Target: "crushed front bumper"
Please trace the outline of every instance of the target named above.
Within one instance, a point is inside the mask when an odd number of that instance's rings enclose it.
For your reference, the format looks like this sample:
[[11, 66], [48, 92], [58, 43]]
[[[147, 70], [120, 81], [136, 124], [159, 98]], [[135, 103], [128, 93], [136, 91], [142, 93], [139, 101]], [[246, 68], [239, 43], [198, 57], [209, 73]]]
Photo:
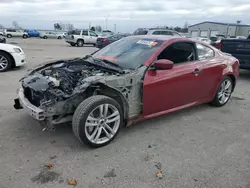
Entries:
[[41, 121], [45, 120], [45, 114], [44, 110], [41, 109], [37, 107], [30, 103], [28, 99], [24, 96], [24, 93], [22, 88], [20, 88], [18, 92], [18, 98], [14, 99], [14, 108], [16, 109], [20, 109], [24, 108], [27, 112], [28, 113], [34, 118], [39, 121]]

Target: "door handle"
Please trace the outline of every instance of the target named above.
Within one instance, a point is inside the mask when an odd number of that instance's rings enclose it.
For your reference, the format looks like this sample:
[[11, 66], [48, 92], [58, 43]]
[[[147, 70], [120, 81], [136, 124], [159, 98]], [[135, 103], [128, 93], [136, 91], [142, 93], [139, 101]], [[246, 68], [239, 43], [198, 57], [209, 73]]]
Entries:
[[202, 70], [197, 68], [193, 71], [193, 75], [194, 73], [195, 75], [200, 73]]

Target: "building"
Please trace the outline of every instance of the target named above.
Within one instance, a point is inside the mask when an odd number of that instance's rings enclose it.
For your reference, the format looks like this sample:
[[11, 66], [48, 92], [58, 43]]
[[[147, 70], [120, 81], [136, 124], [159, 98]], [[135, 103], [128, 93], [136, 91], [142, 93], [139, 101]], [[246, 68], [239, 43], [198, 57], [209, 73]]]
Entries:
[[189, 26], [188, 29], [189, 35], [192, 37], [212, 37], [218, 35], [224, 35], [232, 37], [240, 36], [244, 36], [247, 37], [250, 33], [250, 25], [237, 24], [231, 23], [226, 23], [212, 22], [206, 21], [201, 23], [200, 23]]

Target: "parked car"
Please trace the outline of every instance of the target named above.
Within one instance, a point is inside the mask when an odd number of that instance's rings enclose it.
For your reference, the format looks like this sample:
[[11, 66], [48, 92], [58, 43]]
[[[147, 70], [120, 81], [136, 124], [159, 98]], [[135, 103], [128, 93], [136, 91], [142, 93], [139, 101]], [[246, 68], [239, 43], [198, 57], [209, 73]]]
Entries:
[[91, 44], [95, 46], [97, 41], [98, 36], [94, 31], [88, 30], [71, 30], [73, 31], [69, 31], [65, 37], [65, 41], [71, 45], [72, 46], [76, 46], [81, 47], [85, 44]]
[[3, 35], [7, 37], [7, 38], [18, 37], [27, 38], [29, 37], [27, 32], [21, 31], [22, 30], [10, 29], [5, 29], [3, 33]]
[[47, 39], [49, 38], [54, 39], [61, 39], [64, 37], [62, 36], [64, 35], [60, 34], [53, 32], [52, 32], [48, 31], [50, 32], [45, 32], [40, 34], [40, 38]]
[[6, 38], [5, 37], [0, 35], [0, 43], [6, 43]]
[[0, 72], [4, 72], [12, 68], [24, 65], [26, 62], [24, 51], [19, 47], [14, 45], [8, 44], [6, 44], [0, 43]]
[[0, 32], [0, 36], [3, 36], [3, 32]]
[[225, 35], [218, 35], [210, 37], [211, 43], [211, 45], [215, 47], [216, 48], [218, 48], [218, 46], [221, 40], [229, 37]]
[[222, 52], [228, 53], [237, 58], [238, 59], [239, 59], [241, 69], [246, 69], [250, 70], [250, 34], [249, 37], [246, 39], [222, 39], [219, 44], [218, 47]]
[[27, 30], [27, 32], [30, 38], [31, 37], [39, 37], [40, 36], [40, 32], [39, 32], [36, 30]]
[[151, 29], [144, 28], [140, 28], [136, 30], [133, 34], [134, 35], [163, 35], [176, 36], [183, 37], [182, 35], [175, 31], [167, 29], [149, 28]]
[[204, 42], [208, 44], [211, 44], [213, 42], [211, 40], [207, 38], [200, 37], [195, 40], [198, 40]]
[[112, 35], [107, 37], [98, 37], [97, 40], [96, 47], [98, 48], [102, 48], [108, 45], [109, 44], [110, 44], [126, 36], [127, 35], [119, 34], [114, 34], [116, 35]]
[[72, 122], [73, 131], [79, 141], [93, 147], [101, 147], [111, 142], [117, 135], [122, 125], [130, 125], [140, 120], [147, 119], [196, 105], [211, 102], [214, 106], [221, 107], [227, 103], [235, 87], [239, 74], [238, 69], [239, 63], [237, 59], [218, 50], [202, 42], [179, 37], [159, 36], [148, 35], [146, 36], [133, 36], [125, 37], [93, 53], [82, 58], [75, 58], [55, 61], [38, 66], [21, 79], [21, 87], [18, 93], [18, 98], [14, 99], [16, 109], [24, 108], [34, 118], [40, 122], [45, 124], [47, 129], [53, 129], [55, 124], [66, 122]]

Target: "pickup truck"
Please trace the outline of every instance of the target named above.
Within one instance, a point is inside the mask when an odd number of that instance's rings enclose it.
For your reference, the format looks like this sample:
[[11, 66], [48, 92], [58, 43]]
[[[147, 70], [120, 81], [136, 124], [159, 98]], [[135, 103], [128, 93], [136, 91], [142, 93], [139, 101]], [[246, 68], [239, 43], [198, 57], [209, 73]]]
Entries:
[[222, 39], [218, 46], [219, 49], [223, 52], [228, 53], [235, 57], [239, 60], [240, 64], [240, 69], [246, 69], [250, 70], [250, 34], [247, 39]]

